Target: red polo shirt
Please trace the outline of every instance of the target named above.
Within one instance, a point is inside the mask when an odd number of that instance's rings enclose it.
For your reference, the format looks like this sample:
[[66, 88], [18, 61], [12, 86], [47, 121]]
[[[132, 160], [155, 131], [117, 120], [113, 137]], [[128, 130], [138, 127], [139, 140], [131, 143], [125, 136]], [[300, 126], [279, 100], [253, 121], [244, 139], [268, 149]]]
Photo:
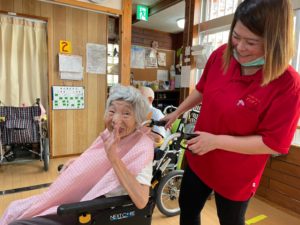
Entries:
[[[288, 68], [281, 77], [273, 81], [266, 86], [261, 88], [262, 70], [260, 70], [253, 75], [247, 76], [241, 75], [240, 64], [232, 57], [228, 71], [224, 74], [222, 67], [222, 55], [227, 45], [223, 45], [210, 56], [201, 78], [196, 87], [197, 90], [203, 94], [203, 101], [200, 115], [195, 126], [195, 130], [203, 131], [215, 134], [220, 134], [238, 136], [261, 135], [265, 144], [272, 149], [284, 154], [288, 152], [299, 117], [300, 111], [300, 75], [291, 67]], [[253, 155], [241, 154], [217, 149], [202, 156], [194, 155], [187, 151], [186, 154], [190, 168], [199, 176], [202, 181], [222, 196], [235, 201], [244, 201], [249, 199], [256, 191], [266, 163], [269, 157], [269, 154]]]

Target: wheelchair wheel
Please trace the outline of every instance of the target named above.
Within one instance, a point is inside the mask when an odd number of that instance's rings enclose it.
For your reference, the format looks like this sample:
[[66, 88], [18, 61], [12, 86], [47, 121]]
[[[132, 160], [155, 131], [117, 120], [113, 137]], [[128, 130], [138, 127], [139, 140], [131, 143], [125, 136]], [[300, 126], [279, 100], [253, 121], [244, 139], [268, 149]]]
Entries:
[[181, 183], [183, 175], [184, 170], [176, 170], [172, 171], [162, 178], [158, 185], [157, 191], [156, 194], [156, 204], [160, 212], [165, 215], [169, 217], [177, 215], [180, 213], [179, 203], [178, 201], [180, 190]]
[[42, 158], [44, 165], [44, 170], [47, 171], [48, 171], [49, 167], [49, 159], [50, 161], [49, 152], [49, 140], [48, 138], [44, 138], [42, 142], [43, 146]]

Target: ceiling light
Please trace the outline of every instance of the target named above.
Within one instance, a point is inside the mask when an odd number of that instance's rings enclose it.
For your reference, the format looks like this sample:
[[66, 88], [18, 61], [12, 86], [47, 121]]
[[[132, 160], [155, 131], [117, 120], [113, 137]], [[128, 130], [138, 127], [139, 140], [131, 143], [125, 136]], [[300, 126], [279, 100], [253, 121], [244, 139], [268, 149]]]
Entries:
[[184, 28], [185, 23], [185, 19], [183, 18], [179, 19], [177, 21], [177, 26], [182, 29]]

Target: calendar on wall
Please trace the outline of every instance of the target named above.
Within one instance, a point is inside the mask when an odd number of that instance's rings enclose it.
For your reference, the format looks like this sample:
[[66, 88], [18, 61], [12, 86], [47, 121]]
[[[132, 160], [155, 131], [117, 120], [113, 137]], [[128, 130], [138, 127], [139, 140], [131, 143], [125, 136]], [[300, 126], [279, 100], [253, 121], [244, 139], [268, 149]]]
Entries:
[[71, 109], [71, 110], [78, 109], [84, 109], [84, 87], [63, 86], [52, 86], [52, 106], [53, 110], [57, 110], [64, 109], [68, 110]]

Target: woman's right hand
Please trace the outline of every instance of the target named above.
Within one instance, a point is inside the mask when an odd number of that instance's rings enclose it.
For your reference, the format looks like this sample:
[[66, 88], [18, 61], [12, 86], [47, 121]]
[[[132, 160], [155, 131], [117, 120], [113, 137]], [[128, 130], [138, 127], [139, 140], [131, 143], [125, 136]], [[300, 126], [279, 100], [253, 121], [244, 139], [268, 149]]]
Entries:
[[108, 158], [110, 162], [112, 162], [119, 159], [119, 157], [117, 151], [118, 145], [120, 140], [120, 136], [119, 131], [120, 123], [116, 123], [113, 128], [113, 131], [109, 133], [110, 134], [106, 137], [102, 136], [103, 144], [104, 142], [104, 147], [107, 157]]
[[166, 126], [165, 124], [165, 128], [171, 128], [171, 127], [173, 123], [178, 117], [178, 113], [175, 111], [171, 113], [166, 115], [165, 117], [160, 120], [167, 121]]
[[167, 121], [166, 125], [164, 126], [167, 128], [171, 128], [172, 125], [175, 120], [183, 113], [197, 105], [202, 102], [202, 93], [201, 93], [195, 89], [192, 92], [178, 107], [175, 111], [171, 113], [166, 115], [162, 120]]

